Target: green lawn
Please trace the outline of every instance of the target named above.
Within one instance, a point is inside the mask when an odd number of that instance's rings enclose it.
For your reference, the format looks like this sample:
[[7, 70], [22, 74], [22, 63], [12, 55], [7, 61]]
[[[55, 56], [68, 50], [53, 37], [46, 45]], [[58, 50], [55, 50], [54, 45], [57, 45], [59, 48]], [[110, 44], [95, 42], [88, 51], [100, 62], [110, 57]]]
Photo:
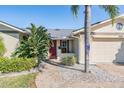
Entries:
[[32, 74], [24, 75], [13, 77], [0, 78], [0, 88], [35, 88], [36, 87], [35, 82], [35, 80], [37, 73]]

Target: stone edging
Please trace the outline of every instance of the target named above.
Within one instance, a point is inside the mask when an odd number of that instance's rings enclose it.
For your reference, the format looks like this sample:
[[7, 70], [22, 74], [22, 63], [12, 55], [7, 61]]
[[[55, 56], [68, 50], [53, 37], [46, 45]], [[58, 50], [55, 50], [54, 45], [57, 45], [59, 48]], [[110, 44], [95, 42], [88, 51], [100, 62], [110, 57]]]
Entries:
[[4, 73], [0, 73], [0, 78], [6, 77], [10, 77], [23, 75], [34, 73], [39, 72], [38, 68], [34, 68], [26, 71], [16, 72]]

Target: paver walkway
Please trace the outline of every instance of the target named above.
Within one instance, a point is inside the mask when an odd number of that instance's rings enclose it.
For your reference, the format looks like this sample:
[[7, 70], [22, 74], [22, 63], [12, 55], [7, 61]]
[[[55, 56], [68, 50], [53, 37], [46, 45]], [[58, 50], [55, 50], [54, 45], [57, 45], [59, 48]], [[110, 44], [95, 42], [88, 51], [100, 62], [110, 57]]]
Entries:
[[124, 78], [119, 77], [111, 74], [101, 69], [96, 66], [92, 65], [93, 66], [90, 66], [91, 73], [85, 73], [81, 70], [85, 68], [83, 67], [85, 66], [76, 64], [75, 66], [71, 67], [58, 65], [53, 63], [52, 64], [46, 63], [46, 67], [43, 72], [39, 73], [39, 74], [36, 79], [36, 86], [39, 88], [45, 88], [43, 87], [52, 88], [60, 88], [75, 87], [73, 88], [80, 87], [124, 87]]

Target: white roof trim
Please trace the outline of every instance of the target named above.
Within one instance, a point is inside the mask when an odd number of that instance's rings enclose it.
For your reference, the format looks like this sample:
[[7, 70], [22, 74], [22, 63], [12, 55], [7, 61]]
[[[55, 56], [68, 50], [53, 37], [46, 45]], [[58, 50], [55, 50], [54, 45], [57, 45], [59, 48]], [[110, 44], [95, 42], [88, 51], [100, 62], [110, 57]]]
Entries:
[[69, 37], [57, 38], [58, 37], [55, 38], [51, 37], [52, 40], [70, 40], [74, 38]]
[[[100, 25], [107, 22], [111, 21], [113, 19], [110, 19], [103, 21], [97, 24], [95, 24], [92, 26], [90, 27], [92, 28], [96, 26]], [[74, 35], [84, 31], [84, 28], [80, 29], [71, 33]], [[121, 15], [116, 17], [115, 19], [122, 17], [124, 17], [124, 14]]]
[[107, 31], [109, 32], [92, 32], [92, 35], [124, 35], [124, 32], [111, 32]]
[[22, 33], [26, 33], [27, 32], [14, 26], [10, 25], [7, 23], [0, 21], [0, 25], [1, 24], [14, 30]]
[[92, 32], [92, 37], [95, 38], [124, 38], [124, 32]]

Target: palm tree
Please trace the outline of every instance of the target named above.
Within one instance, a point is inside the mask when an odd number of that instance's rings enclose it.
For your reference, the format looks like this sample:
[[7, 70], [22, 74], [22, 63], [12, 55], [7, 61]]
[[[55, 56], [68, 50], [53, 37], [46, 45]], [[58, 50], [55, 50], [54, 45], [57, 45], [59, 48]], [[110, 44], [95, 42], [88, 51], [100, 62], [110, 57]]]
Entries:
[[33, 24], [30, 25], [32, 26], [28, 28], [30, 31], [31, 32], [29, 36], [26, 40], [22, 40], [20, 43], [20, 45], [15, 51], [12, 56], [19, 57], [30, 58], [32, 57], [37, 58], [39, 64], [40, 62], [40, 60], [46, 60], [48, 53], [48, 52], [50, 45], [50, 37], [48, 33], [47, 34], [47, 29], [44, 27], [40, 26], [38, 27]]
[[[85, 37], [84, 35], [85, 49], [85, 72], [89, 72], [89, 68], [88, 70], [89, 66], [89, 63], [90, 59], [89, 61], [90, 47], [90, 39], [91, 25], [91, 5], [85, 5], [85, 16], [84, 21], [85, 19], [84, 24], [84, 31]], [[112, 20], [112, 25], [114, 23], [114, 19], [116, 15], [117, 16], [119, 12], [119, 8], [117, 6], [113, 5], [103, 5], [99, 7], [103, 9], [109, 14], [109, 15]], [[78, 15], [78, 11], [80, 7], [79, 5], [72, 5], [71, 8], [73, 15], [76, 16]]]

